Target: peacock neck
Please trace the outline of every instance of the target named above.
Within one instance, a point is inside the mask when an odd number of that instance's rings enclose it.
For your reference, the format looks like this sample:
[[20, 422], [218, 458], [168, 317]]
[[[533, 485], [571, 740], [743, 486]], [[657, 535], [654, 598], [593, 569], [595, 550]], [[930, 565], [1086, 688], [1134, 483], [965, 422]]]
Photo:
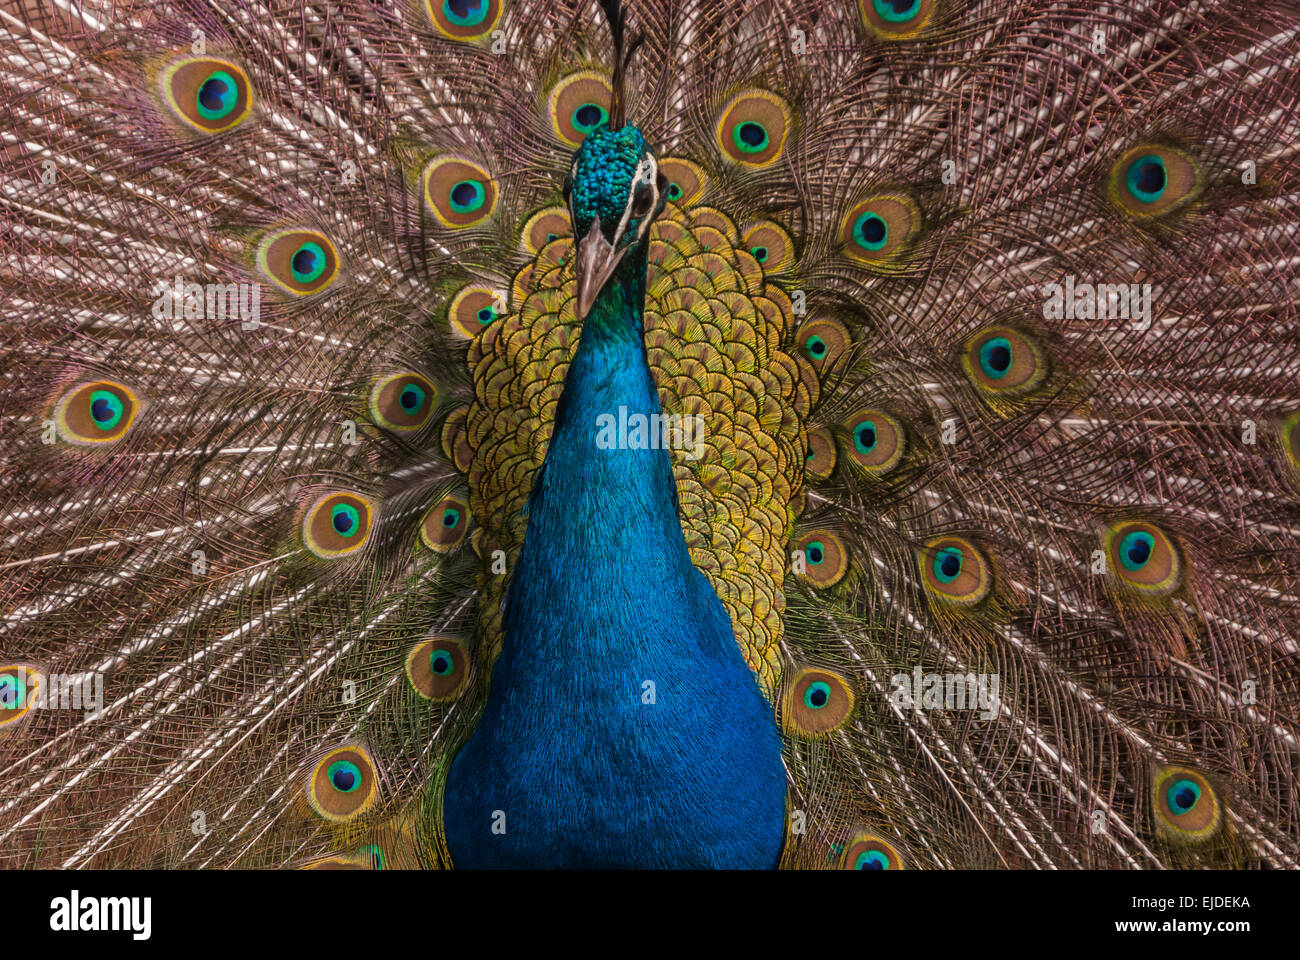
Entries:
[[646, 258], [643, 248], [633, 250], [598, 296], [583, 323], [582, 333], [558, 407], [540, 492], [531, 505], [526, 539], [537, 549], [529, 551], [558, 577], [566, 570], [625, 581], [625, 587], [683, 576], [690, 563], [680, 526], [675, 485], [668, 451], [657, 441], [663, 433], [649, 428], [663, 411], [648, 364], [643, 337]]
[[584, 319], [579, 349], [613, 338], [622, 343], [638, 346], [641, 353], [642, 363], [648, 374], [648, 364], [644, 362], [643, 334], [645, 294], [648, 254], [644, 247], [637, 246], [628, 253], [609, 281], [597, 296], [588, 315]]
[[[505, 635], [479, 725], [449, 774], [443, 811], [453, 858], [460, 866], [772, 867], [780, 854], [784, 822], [784, 773], [774, 719], [736, 645], [730, 618], [707, 579], [692, 565], [682, 532], [670, 453], [632, 425], [662, 412], [642, 337], [646, 256], [635, 251], [593, 302], [565, 382], [546, 459], [530, 496], [524, 545], [513, 573], [505, 616]], [[505, 835], [488, 835], [492, 813], [506, 811], [511, 825]]]

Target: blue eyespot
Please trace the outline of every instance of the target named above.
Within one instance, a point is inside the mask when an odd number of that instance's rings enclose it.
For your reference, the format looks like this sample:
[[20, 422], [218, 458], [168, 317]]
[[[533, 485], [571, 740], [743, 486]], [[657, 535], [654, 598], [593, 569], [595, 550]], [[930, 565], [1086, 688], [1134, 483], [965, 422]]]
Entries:
[[768, 249], [764, 246], [756, 246], [750, 249], [751, 255], [761, 264], [766, 262], [769, 254]]
[[440, 702], [448, 702], [457, 696], [464, 685], [468, 668], [465, 652], [459, 640], [450, 637], [438, 636], [418, 642], [412, 649], [406, 660], [406, 675], [417, 693], [424, 699]]
[[1153, 203], [1161, 197], [1167, 185], [1167, 173], [1164, 159], [1154, 154], [1149, 154], [1138, 158], [1130, 165], [1126, 174], [1126, 184], [1129, 191], [1135, 198], [1144, 203]]
[[867, 850], [857, 856], [854, 866], [855, 870], [885, 870], [890, 868], [889, 858], [882, 852], [878, 850]]
[[810, 357], [814, 359], [822, 359], [826, 355], [828, 348], [826, 343], [821, 337], [814, 334], [809, 336], [805, 342], [805, 346]]
[[584, 103], [575, 110], [572, 116], [572, 125], [577, 131], [588, 135], [608, 120], [608, 113], [604, 107], [595, 103]]
[[736, 126], [733, 131], [733, 140], [737, 148], [746, 153], [760, 153], [769, 146], [769, 136], [765, 127], [761, 124], [754, 121], [744, 121]]
[[455, 184], [450, 191], [450, 205], [455, 212], [463, 214], [475, 212], [485, 204], [486, 194], [483, 183], [477, 180], [464, 180]]
[[876, 446], [878, 439], [875, 423], [870, 420], [864, 420], [857, 424], [854, 431], [854, 444], [857, 451], [862, 454], [869, 454]]
[[445, 676], [451, 673], [454, 668], [454, 660], [450, 652], [445, 649], [436, 649], [431, 653], [430, 660], [431, 670], [437, 676]]
[[496, 318], [495, 310], [491, 307], [483, 307], [477, 313], [477, 318], [480, 324], [485, 326], [491, 324]]
[[19, 709], [25, 704], [27, 693], [26, 685], [22, 678], [12, 674], [0, 675], [0, 709], [9, 710]]
[[854, 223], [853, 235], [861, 245], [870, 250], [875, 251], [882, 249], [886, 245], [888, 238], [888, 227], [885, 220], [874, 212], [868, 211], [861, 214]]
[[327, 778], [336, 790], [345, 793], [350, 793], [359, 787], [362, 781], [362, 774], [356, 764], [346, 760], [333, 763], [328, 769]]
[[360, 527], [360, 515], [358, 510], [350, 504], [340, 503], [333, 506], [331, 513], [331, 523], [335, 532], [344, 537], [350, 537], [356, 534]]
[[907, 21], [916, 16], [920, 8], [920, 0], [873, 0], [873, 6], [876, 13], [885, 21], [898, 23]]
[[238, 87], [234, 78], [225, 70], [215, 70], [199, 87], [196, 97], [196, 108], [200, 116], [209, 120], [219, 120], [230, 114], [237, 102]]
[[805, 551], [805, 556], [808, 563], [813, 565], [817, 565], [823, 563], [825, 551], [823, 542], [815, 540], [806, 544]]
[[1139, 530], [1130, 532], [1123, 537], [1120, 544], [1119, 553], [1121, 561], [1126, 569], [1133, 571], [1139, 570], [1149, 562], [1155, 544], [1154, 537], [1149, 533]]
[[300, 246], [291, 258], [291, 269], [293, 277], [298, 283], [307, 284], [319, 278], [326, 268], [327, 262], [325, 252], [319, 244], [313, 241], [308, 241]]
[[92, 420], [100, 430], [109, 431], [119, 424], [124, 412], [124, 405], [116, 395], [109, 391], [98, 390], [91, 393], [90, 401], [90, 411]]
[[444, 512], [442, 519], [443, 526], [449, 529], [453, 529], [460, 523], [460, 514], [458, 510], [449, 507]]
[[1190, 812], [1194, 809], [1202, 794], [1200, 786], [1191, 780], [1183, 779], [1177, 781], [1168, 788], [1166, 795], [1168, 802], [1169, 810], [1176, 815], [1182, 815]]
[[947, 547], [935, 552], [933, 563], [933, 572], [937, 581], [944, 584], [951, 583], [961, 573], [962, 565], [962, 550], [952, 547]]
[[1011, 367], [1012, 359], [1012, 349], [1009, 340], [1003, 337], [992, 337], [979, 347], [979, 360], [981, 369], [985, 375], [991, 379], [1000, 379], [1005, 376]]
[[444, 0], [443, 7], [443, 12], [449, 21], [460, 26], [477, 26], [484, 21], [489, 11], [489, 0]]
[[413, 383], [405, 385], [399, 396], [399, 404], [407, 414], [418, 412], [427, 400], [427, 394], [419, 385]]
[[804, 704], [811, 709], [819, 710], [825, 707], [830, 700], [831, 690], [830, 685], [822, 681], [815, 681], [809, 684], [804, 694]]
[[679, 185], [675, 182], [671, 182], [668, 187], [667, 196], [670, 201], [677, 201], [682, 195], [682, 191]]

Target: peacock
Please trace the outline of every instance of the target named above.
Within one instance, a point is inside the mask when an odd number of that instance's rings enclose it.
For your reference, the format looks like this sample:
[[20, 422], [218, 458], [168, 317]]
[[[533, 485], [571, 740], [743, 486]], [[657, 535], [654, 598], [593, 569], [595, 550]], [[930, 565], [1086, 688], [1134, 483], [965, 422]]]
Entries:
[[8, 867], [405, 869], [410, 868], [1035, 869], [1296, 868], [1300, 845], [1300, 10], [1254, 0], [621, 0], [12, 0], [0, 7], [0, 277], [0, 863]]

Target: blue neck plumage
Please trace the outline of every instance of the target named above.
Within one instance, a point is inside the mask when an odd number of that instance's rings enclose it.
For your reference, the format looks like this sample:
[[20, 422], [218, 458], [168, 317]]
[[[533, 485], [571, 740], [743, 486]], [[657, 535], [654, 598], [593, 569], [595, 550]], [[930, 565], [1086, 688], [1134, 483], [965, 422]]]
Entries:
[[642, 338], [647, 250], [643, 246], [631, 252], [594, 301], [565, 381], [546, 458], [529, 498], [525, 543], [512, 573], [502, 646], [479, 725], [449, 771], [443, 810], [449, 848], [458, 867], [772, 867], [779, 857], [784, 827], [784, 771], [774, 719], [735, 643], [730, 618], [708, 581], [693, 565], [683, 537], [670, 456], [661, 446], [602, 431], [601, 424], [662, 412]]
[[[575, 562], [605, 572], [626, 568], [641, 578], [682, 576], [690, 563], [680, 528], [676, 492], [669, 455], [665, 449], [631, 449], [626, 436], [618, 434], [617, 425], [639, 414], [649, 418], [662, 412], [659, 397], [647, 363], [643, 338], [643, 312], [646, 266], [645, 249], [633, 249], [595, 301], [587, 317], [559, 404], [542, 482], [563, 480], [563, 489], [551, 489], [534, 497], [527, 536], [544, 538], [556, 563], [571, 571]], [[597, 444], [602, 426], [606, 426], [605, 443]], [[617, 445], [606, 450], [611, 433]]]

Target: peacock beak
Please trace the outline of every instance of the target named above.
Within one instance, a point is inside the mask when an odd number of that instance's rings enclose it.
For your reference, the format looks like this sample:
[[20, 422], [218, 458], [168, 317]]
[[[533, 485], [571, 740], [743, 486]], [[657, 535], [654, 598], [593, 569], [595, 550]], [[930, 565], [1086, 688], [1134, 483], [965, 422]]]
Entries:
[[622, 251], [617, 250], [603, 234], [599, 217], [595, 217], [584, 239], [579, 240], [575, 267], [577, 280], [577, 317], [580, 322], [585, 318], [598, 295], [618, 267], [626, 248]]

